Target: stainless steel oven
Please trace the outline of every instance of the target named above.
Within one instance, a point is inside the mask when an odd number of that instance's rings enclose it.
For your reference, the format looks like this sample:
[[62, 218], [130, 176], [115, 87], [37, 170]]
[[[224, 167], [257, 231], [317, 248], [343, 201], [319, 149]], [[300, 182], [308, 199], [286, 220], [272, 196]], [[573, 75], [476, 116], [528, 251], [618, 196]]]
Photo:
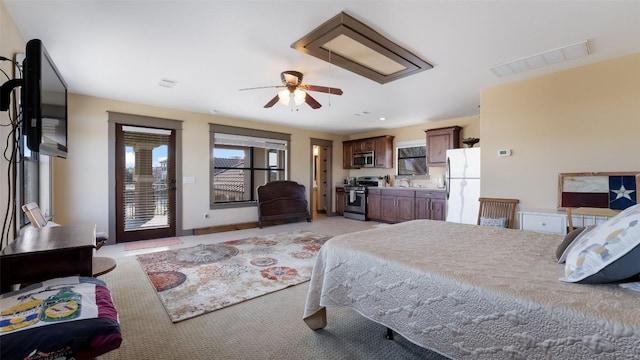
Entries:
[[382, 177], [365, 176], [363, 177], [359, 177], [355, 179], [355, 185], [344, 186], [345, 197], [344, 217], [360, 220], [368, 220], [367, 211], [367, 187], [376, 187], [380, 185], [383, 180]]
[[364, 186], [344, 186], [345, 198], [344, 217], [359, 220], [366, 220], [366, 198], [367, 188]]

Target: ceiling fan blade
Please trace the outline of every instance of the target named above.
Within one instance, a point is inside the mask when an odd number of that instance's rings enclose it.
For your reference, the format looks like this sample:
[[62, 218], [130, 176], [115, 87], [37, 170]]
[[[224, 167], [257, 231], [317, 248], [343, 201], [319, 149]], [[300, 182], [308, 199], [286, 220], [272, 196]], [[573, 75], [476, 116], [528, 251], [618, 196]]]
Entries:
[[306, 90], [319, 92], [328, 93], [335, 95], [342, 95], [343, 93], [342, 89], [322, 86], [312, 85], [305, 85], [303, 86], [307, 89]]
[[321, 104], [312, 97], [307, 93], [305, 97], [305, 101], [308, 105], [314, 109], [317, 109], [321, 107]]
[[268, 103], [264, 105], [264, 108], [269, 108], [276, 104], [279, 100], [279, 98], [277, 94], [273, 99], [271, 99]]
[[286, 86], [281, 85], [278, 85], [274, 86], [269, 86], [257, 87], [247, 88], [239, 89], [239, 91], [250, 90], [260, 89], [271, 88], [283, 88]]

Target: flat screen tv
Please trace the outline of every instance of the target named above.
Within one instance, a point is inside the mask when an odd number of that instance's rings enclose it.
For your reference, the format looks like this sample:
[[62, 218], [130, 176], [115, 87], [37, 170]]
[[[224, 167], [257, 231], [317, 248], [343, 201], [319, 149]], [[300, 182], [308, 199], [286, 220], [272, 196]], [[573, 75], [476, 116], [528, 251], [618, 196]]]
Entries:
[[67, 145], [67, 85], [40, 39], [34, 39], [27, 42], [23, 67], [22, 105], [23, 132], [26, 137], [26, 145], [30, 151], [52, 156], [66, 158], [68, 150]]

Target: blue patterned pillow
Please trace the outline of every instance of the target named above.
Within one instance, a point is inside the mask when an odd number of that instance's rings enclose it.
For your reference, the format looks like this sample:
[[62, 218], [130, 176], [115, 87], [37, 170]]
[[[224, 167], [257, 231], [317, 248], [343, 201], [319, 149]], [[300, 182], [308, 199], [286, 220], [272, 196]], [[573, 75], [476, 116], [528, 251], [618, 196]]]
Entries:
[[506, 227], [506, 218], [497, 218], [481, 217], [480, 221], [480, 225], [482, 226], [495, 227]]
[[567, 282], [588, 283], [606, 283], [624, 280], [640, 273], [640, 204], [629, 208], [599, 225], [593, 230], [575, 240], [568, 252], [566, 259], [565, 272], [565, 277], [560, 279]]
[[596, 228], [596, 224], [585, 227], [580, 227], [575, 229], [567, 234], [564, 239], [561, 243], [556, 250], [556, 258], [558, 259], [558, 263], [565, 263], [566, 258], [571, 249], [573, 244], [579, 242], [579, 239], [585, 236], [590, 231]]

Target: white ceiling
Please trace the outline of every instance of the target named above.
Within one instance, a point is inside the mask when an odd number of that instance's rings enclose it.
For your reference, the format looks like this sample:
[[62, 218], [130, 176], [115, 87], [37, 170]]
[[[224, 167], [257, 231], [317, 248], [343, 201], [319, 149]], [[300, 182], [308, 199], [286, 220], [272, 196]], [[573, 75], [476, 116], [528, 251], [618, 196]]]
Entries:
[[[229, 117], [276, 123], [343, 134], [398, 127], [452, 118], [479, 114], [480, 89], [625, 55], [640, 52], [640, 1], [244, 1], [140, 0], [122, 1], [2, 0], [25, 40], [40, 38], [67, 82], [70, 92], [93, 96]], [[342, 11], [346, 12], [433, 65], [432, 69], [382, 85], [336, 66], [292, 49], [291, 44]], [[237, 89], [281, 84], [280, 71], [297, 70], [304, 74], [303, 83], [342, 88], [343, 96], [311, 93], [323, 106], [315, 111], [305, 104], [296, 112], [278, 103], [269, 109], [262, 108], [278, 91], [274, 88], [244, 91]], [[502, 78], [497, 77], [489, 70], [491, 66], [579, 42], [589, 40], [591, 54], [582, 58]], [[176, 80], [178, 85], [171, 89], [159, 86], [161, 79]]]

